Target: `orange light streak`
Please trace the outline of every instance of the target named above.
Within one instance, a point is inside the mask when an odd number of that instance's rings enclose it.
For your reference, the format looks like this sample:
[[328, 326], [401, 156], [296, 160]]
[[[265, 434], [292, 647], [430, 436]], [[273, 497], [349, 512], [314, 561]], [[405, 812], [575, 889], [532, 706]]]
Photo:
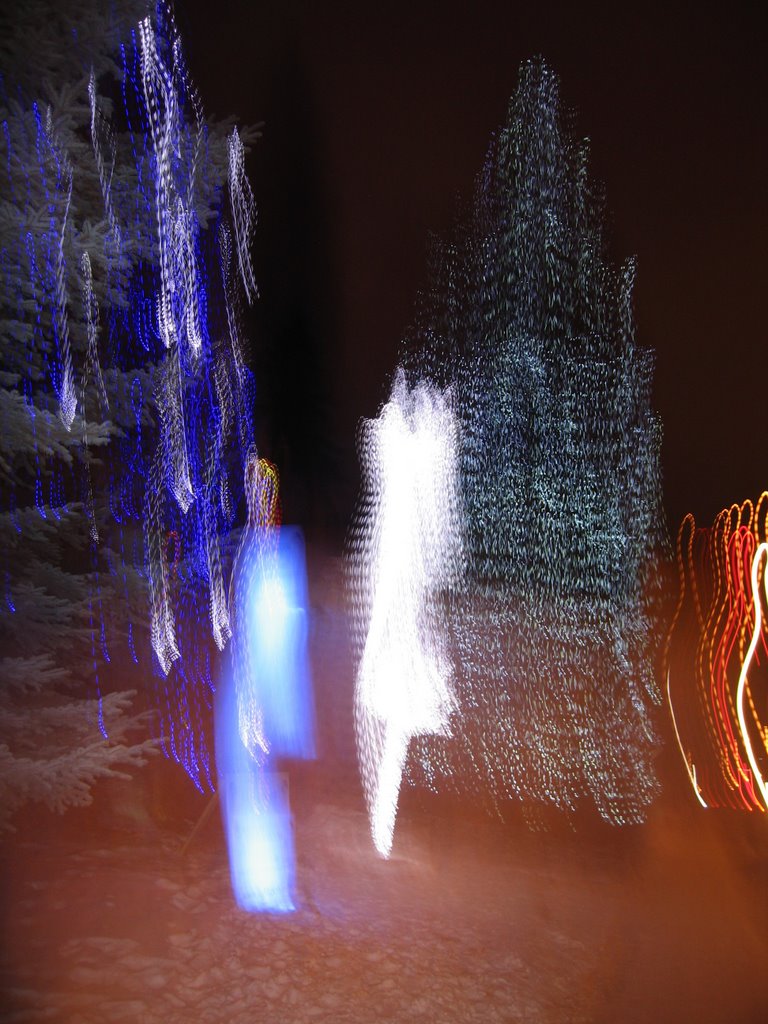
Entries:
[[768, 729], [761, 719], [753, 688], [765, 684], [765, 677], [757, 678], [756, 668], [768, 658], [768, 624], [761, 610], [760, 575], [765, 590], [765, 555], [768, 550], [768, 490], [754, 504], [749, 499], [720, 511], [710, 528], [698, 528], [692, 515], [685, 516], [678, 531], [677, 554], [680, 589], [666, 648], [667, 699], [677, 742], [695, 796], [702, 806], [724, 806], [764, 812], [768, 807], [768, 791], [760, 761], [768, 751]]

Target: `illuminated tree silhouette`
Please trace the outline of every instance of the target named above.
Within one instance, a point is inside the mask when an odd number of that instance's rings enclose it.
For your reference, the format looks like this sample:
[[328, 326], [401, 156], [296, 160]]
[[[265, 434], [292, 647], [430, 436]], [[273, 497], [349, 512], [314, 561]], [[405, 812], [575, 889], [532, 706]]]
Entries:
[[653, 708], [661, 699], [655, 676], [660, 630], [658, 558], [668, 545], [661, 503], [659, 463], [660, 427], [650, 407], [652, 355], [635, 344], [631, 297], [634, 262], [614, 268], [605, 251], [602, 198], [587, 174], [587, 142], [577, 141], [560, 109], [557, 78], [541, 60], [524, 64], [506, 123], [492, 143], [471, 204], [448, 239], [433, 246], [430, 288], [423, 294], [401, 358], [410, 383], [426, 378], [442, 388], [452, 384], [462, 432], [461, 466], [468, 566], [464, 584], [445, 597], [452, 603], [460, 711], [453, 719], [453, 737], [414, 740], [410, 779], [436, 787], [478, 785], [495, 798], [516, 798], [530, 807], [549, 803], [571, 811], [588, 798], [611, 822], [640, 821], [655, 792]]
[[[242, 458], [251, 442], [251, 385], [238, 320], [239, 280], [254, 293], [247, 245], [256, 209], [243, 170], [244, 140], [226, 122], [207, 123], [183, 65], [181, 46], [169, 4], [127, 3], [115, 8], [102, 0], [77, 0], [64, 6], [37, 0], [16, 8], [0, 33], [3, 76], [0, 91], [3, 187], [0, 193], [0, 528], [3, 609], [0, 627], [6, 753], [16, 768], [44, 735], [54, 760], [67, 749], [67, 730], [57, 733], [41, 710], [51, 706], [82, 737], [98, 722], [103, 733], [119, 737], [108, 712], [126, 710], [124, 697], [102, 700], [104, 677], [137, 664], [156, 707], [162, 744], [200, 786], [212, 784], [209, 715], [212, 700], [211, 651], [226, 642], [225, 560], [242, 488]], [[88, 762], [79, 740], [70, 742], [71, 773], [60, 772], [55, 807], [68, 802], [67, 787], [80, 798], [77, 752]], [[100, 755], [106, 767], [118, 756], [93, 749], [83, 778], [94, 779]], [[92, 719], [78, 718], [72, 699], [88, 695], [95, 701]]]
[[[3, 590], [0, 630], [2, 805], [5, 815], [29, 799], [59, 810], [89, 801], [92, 782], [142, 761], [143, 743], [124, 744], [134, 720], [127, 715], [131, 694], [113, 693], [103, 698], [107, 623], [119, 625], [124, 645], [137, 615], [136, 572], [110, 572], [106, 560], [95, 558], [95, 535], [105, 537], [106, 513], [93, 500], [93, 475], [101, 473], [99, 457], [115, 458], [137, 417], [114, 400], [108, 412], [103, 405], [105, 379], [112, 389], [122, 374], [103, 375], [98, 357], [99, 335], [126, 306], [126, 275], [136, 254], [117, 259], [109, 255], [109, 228], [91, 139], [90, 68], [101, 82], [114, 70], [119, 38], [144, 11], [145, 4], [123, 5], [124, 20], [107, 18], [101, 4], [82, 0], [63, 11], [45, 1], [17, 7], [0, 29], [2, 83], [0, 93], [4, 177], [0, 197], [0, 562]], [[151, 389], [151, 368], [136, 367], [136, 389]], [[114, 168], [115, 186], [131, 180], [122, 164]], [[101, 308], [101, 325], [93, 314]]]

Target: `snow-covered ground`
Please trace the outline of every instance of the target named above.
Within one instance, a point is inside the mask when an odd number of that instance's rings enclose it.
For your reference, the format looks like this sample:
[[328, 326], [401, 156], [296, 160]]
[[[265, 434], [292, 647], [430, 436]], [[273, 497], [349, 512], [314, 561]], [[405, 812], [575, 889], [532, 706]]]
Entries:
[[0, 842], [2, 890], [1, 1021], [156, 1024], [338, 1024], [401, 1024], [405, 1022], [631, 1024], [677, 1022], [756, 1024], [768, 1015], [768, 889], [765, 870], [768, 836], [740, 817], [719, 817], [666, 795], [647, 826], [624, 830], [581, 822], [576, 832], [559, 822], [547, 832], [531, 833], [517, 820], [494, 822], [469, 803], [406, 792], [390, 861], [381, 861], [372, 850], [351, 757], [347, 699], [351, 697], [351, 677], [335, 584], [315, 608], [316, 683], [323, 758], [295, 773], [290, 784], [298, 852], [298, 911], [288, 916], [250, 915], [238, 910], [231, 895], [221, 823], [214, 813], [192, 834], [207, 804], [170, 765], [158, 761], [129, 784], [102, 788], [92, 809], [78, 810], [61, 819], [41, 812], [22, 814], [18, 832]]

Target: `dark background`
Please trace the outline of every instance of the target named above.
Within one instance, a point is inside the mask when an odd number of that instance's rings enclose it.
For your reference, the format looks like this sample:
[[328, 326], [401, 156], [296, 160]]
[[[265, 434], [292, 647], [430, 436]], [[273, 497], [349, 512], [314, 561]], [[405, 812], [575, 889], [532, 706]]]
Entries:
[[760, 4], [740, 2], [707, 10], [702, 5], [591, 3], [528, 4], [485, 0], [465, 4], [419, 0], [372, 4], [177, 0], [176, 10], [192, 75], [209, 115], [235, 114], [242, 124], [264, 121], [263, 136], [249, 157], [249, 172], [260, 211], [255, 248], [261, 296], [251, 326], [259, 395], [262, 449], [280, 465], [286, 518], [341, 537], [358, 483], [354, 433], [360, 417], [374, 415], [387, 394], [399, 342], [407, 328], [417, 290], [425, 284], [427, 233], [449, 228], [459, 195], [469, 195], [492, 132], [502, 124], [521, 60], [540, 53], [560, 75], [563, 104], [577, 109], [577, 131], [592, 140], [592, 174], [606, 185], [614, 257], [638, 256], [635, 304], [639, 342], [656, 350], [655, 404], [664, 424], [664, 491], [671, 530], [688, 510], [704, 526], [724, 505], [758, 495], [768, 483], [765, 448], [766, 147], [766, 31]]

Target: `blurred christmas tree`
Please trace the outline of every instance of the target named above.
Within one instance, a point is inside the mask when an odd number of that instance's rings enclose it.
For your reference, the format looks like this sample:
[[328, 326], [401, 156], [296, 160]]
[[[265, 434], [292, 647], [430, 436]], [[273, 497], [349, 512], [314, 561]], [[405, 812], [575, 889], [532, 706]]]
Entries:
[[416, 740], [410, 770], [412, 779], [434, 786], [478, 784], [497, 799], [520, 799], [528, 808], [549, 804], [571, 811], [587, 800], [609, 821], [640, 821], [656, 790], [654, 708], [661, 699], [655, 675], [660, 639], [659, 557], [669, 546], [662, 509], [659, 465], [660, 427], [650, 408], [652, 358], [636, 345], [631, 304], [633, 261], [615, 269], [605, 253], [603, 201], [587, 175], [587, 142], [577, 141], [560, 109], [557, 78], [541, 60], [524, 64], [506, 124], [492, 144], [470, 208], [448, 240], [434, 246], [431, 288], [422, 296], [415, 325], [406, 343], [402, 361], [411, 382], [425, 377], [442, 387], [452, 386], [462, 429], [462, 474], [469, 569], [461, 593], [452, 595], [459, 705], [451, 737]]
[[[128, 726], [126, 693], [106, 693], [124, 685], [134, 662], [154, 685], [165, 751], [182, 761], [199, 786], [210, 770], [203, 719], [210, 700], [209, 654], [200, 629], [224, 643], [227, 613], [213, 599], [222, 592], [220, 538], [232, 526], [240, 477], [237, 454], [250, 445], [249, 379], [238, 336], [236, 273], [248, 281], [247, 242], [253, 203], [242, 181], [242, 142], [228, 123], [206, 124], [184, 71], [180, 45], [169, 6], [80, 0], [62, 6], [39, 0], [15, 9], [0, 33], [3, 77], [0, 103], [5, 181], [0, 202], [0, 554], [4, 601], [0, 625], [3, 776], [7, 809], [32, 796], [58, 808], [87, 800], [89, 783], [116, 765], [140, 762], [145, 744], [119, 745]], [[230, 193], [234, 212], [230, 228], [221, 214]], [[191, 356], [182, 343], [192, 337], [198, 349]]]

